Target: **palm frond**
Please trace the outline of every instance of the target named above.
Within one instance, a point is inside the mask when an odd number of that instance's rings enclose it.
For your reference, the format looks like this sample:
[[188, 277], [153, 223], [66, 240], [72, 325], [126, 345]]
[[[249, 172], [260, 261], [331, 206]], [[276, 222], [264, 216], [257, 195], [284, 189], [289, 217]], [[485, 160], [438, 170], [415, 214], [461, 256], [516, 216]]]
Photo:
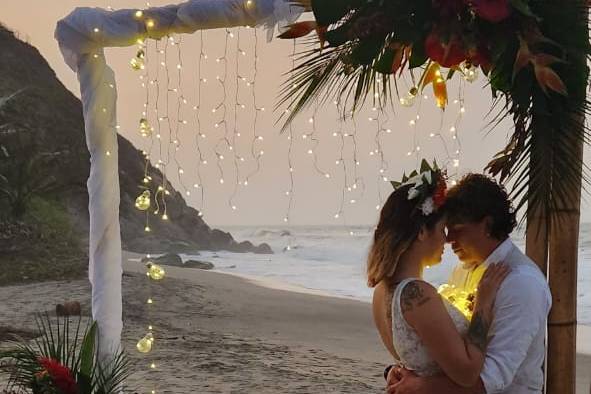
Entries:
[[109, 361], [99, 360], [98, 349], [96, 345], [97, 337], [97, 327], [95, 322], [89, 322], [82, 330], [81, 317], [72, 327], [69, 317], [58, 318], [55, 323], [48, 314], [36, 316], [36, 324], [41, 335], [31, 343], [18, 339], [12, 342], [10, 350], [0, 352], [0, 370], [5, 369], [10, 375], [8, 389], [18, 392], [29, 392], [35, 380], [35, 375], [43, 370], [39, 361], [41, 357], [54, 360], [70, 370], [74, 376], [80, 394], [90, 394], [94, 393], [109, 394], [117, 392], [124, 381], [131, 374], [131, 363], [124, 353], [118, 351]]

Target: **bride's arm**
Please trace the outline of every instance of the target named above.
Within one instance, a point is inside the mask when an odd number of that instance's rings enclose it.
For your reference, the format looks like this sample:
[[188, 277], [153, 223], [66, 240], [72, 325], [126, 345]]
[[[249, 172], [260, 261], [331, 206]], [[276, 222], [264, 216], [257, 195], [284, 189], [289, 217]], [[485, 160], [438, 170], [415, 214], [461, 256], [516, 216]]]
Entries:
[[400, 301], [404, 318], [413, 327], [433, 358], [449, 378], [459, 385], [465, 387], [471, 387], [477, 384], [484, 360], [488, 332], [491, 320], [489, 304], [485, 303], [477, 303], [469, 329], [465, 338], [461, 336], [456, 327], [435, 288], [425, 282], [415, 281], [406, 285], [402, 292]]

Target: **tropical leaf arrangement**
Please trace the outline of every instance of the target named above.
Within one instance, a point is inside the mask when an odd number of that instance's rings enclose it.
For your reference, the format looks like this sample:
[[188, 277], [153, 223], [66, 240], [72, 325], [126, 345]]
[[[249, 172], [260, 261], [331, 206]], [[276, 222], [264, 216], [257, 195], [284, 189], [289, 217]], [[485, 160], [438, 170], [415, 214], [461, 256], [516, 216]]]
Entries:
[[396, 190], [404, 186], [412, 185], [408, 191], [408, 200], [414, 200], [415, 206], [413, 213], [419, 213], [426, 217], [436, 211], [444, 204], [447, 192], [446, 183], [446, 173], [439, 168], [437, 162], [434, 160], [431, 166], [427, 160], [422, 159], [419, 171], [415, 170], [408, 175], [404, 174], [401, 181], [390, 181], [392, 187]]
[[30, 344], [25, 341], [14, 341], [10, 350], [0, 352], [0, 369], [9, 372], [8, 393], [58, 394], [108, 394], [117, 392], [131, 371], [129, 359], [122, 353], [117, 353], [109, 363], [99, 363], [96, 341], [97, 335], [97, 325], [95, 321], [83, 328], [80, 318], [73, 324], [68, 317], [60, 317], [56, 322], [48, 315], [39, 315], [36, 320], [37, 326], [40, 336]]
[[[581, 171], [583, 167], [583, 179], [587, 180], [587, 169], [577, 153], [579, 142], [588, 141], [589, 130], [583, 123], [590, 106], [585, 94], [589, 75], [587, 60], [591, 52], [588, 33], [588, 3], [582, 0], [555, 1], [537, 0], [292, 0], [314, 14], [312, 20], [295, 23], [279, 37], [287, 39], [303, 37], [315, 31], [312, 48], [299, 54], [298, 61], [282, 88], [277, 107], [287, 106], [282, 116], [286, 126], [311, 103], [321, 104], [330, 99], [335, 100], [343, 110], [343, 115], [353, 113], [370, 97], [382, 107], [386, 103], [407, 103], [431, 84], [437, 106], [444, 110], [447, 103], [447, 80], [458, 74], [470, 82], [475, 73], [481, 72], [486, 76], [494, 101], [492, 118], [488, 126], [493, 127], [506, 117], [513, 118], [515, 129], [507, 146], [489, 163], [487, 170], [503, 182], [511, 181], [516, 209], [526, 206], [548, 217], [570, 198], [573, 189], [580, 189]], [[408, 92], [399, 92], [397, 81], [404, 70], [409, 70], [413, 85]]]

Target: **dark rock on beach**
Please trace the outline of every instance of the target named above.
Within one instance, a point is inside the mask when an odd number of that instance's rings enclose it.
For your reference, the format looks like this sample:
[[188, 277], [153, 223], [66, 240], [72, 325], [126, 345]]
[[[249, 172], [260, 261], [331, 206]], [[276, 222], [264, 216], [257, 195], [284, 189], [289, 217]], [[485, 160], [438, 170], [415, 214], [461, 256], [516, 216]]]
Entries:
[[201, 269], [205, 270], [209, 270], [214, 268], [214, 264], [210, 262], [204, 261], [193, 260], [189, 260], [184, 263], [184, 267], [189, 268]]
[[[55, 73], [36, 48], [21, 40], [0, 24], [0, 47], [2, 51], [2, 60], [0, 64], [0, 97], [6, 97], [16, 92], [21, 92], [6, 104], [0, 112], [0, 146], [5, 155], [13, 154], [22, 148], [22, 141], [32, 141], [30, 149], [42, 149], [43, 154], [56, 156], [55, 164], [46, 169], [45, 177], [59, 179], [62, 184], [58, 195], [53, 196], [63, 203], [78, 236], [86, 244], [89, 230], [88, 197], [86, 186], [90, 168], [90, 157], [86, 144], [81, 101], [58, 80]], [[122, 136], [118, 134], [120, 201], [120, 216], [122, 245], [124, 249], [140, 253], [184, 253], [196, 255], [198, 250], [223, 250], [242, 252], [270, 253], [268, 246], [237, 243], [230, 233], [212, 228], [205, 223], [197, 210], [187, 205], [182, 195], [169, 184], [166, 204], [169, 220], [162, 220], [150, 210], [149, 216], [150, 233], [143, 232], [146, 222], [145, 213], [135, 209], [135, 199], [142, 192], [145, 160], [141, 152]], [[163, 184], [163, 174], [155, 167], [148, 165], [148, 172], [152, 179], [148, 186], [154, 192], [157, 186]]]

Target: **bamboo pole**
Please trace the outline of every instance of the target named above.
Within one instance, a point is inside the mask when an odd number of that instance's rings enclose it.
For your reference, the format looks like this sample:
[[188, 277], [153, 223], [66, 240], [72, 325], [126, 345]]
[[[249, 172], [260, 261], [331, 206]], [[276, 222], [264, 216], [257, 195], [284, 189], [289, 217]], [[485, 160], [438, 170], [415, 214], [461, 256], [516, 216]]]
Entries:
[[[548, 242], [549, 232], [548, 223], [545, 217], [541, 214], [540, 209], [528, 212], [527, 217], [526, 240], [526, 255], [532, 259], [538, 266], [544, 275], [547, 277], [548, 271]], [[547, 366], [548, 358], [547, 347], [545, 350], [545, 362], [543, 366], [544, 376], [544, 386], [546, 386]]]
[[[527, 216], [526, 239], [526, 253], [538, 266], [544, 275], [547, 276], [548, 270], [548, 227], [546, 217], [541, 213], [541, 209], [536, 209], [536, 210], [528, 212]], [[535, 160], [533, 156], [530, 160]]]
[[[552, 218], [550, 227], [548, 275], [550, 288], [553, 296], [553, 304], [548, 321], [548, 335], [547, 394], [574, 394], [576, 389], [576, 346], [577, 312], [576, 306], [577, 298], [577, 269], [581, 190], [581, 183], [583, 156], [583, 138], [579, 140], [573, 139], [573, 152], [577, 152], [571, 159], [581, 164], [581, 171], [578, 177], [578, 184], [570, 190], [570, 197], [561, 202]], [[575, 121], [576, 127], [584, 127], [584, 116], [577, 115]], [[561, 182], [561, 178], [554, 181]]]

